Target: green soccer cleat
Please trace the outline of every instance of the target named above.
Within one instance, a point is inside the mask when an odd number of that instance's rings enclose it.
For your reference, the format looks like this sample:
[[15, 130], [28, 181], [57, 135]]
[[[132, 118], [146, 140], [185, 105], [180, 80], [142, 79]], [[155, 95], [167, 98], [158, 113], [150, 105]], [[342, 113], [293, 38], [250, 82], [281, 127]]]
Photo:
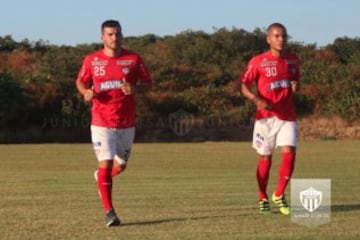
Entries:
[[272, 200], [279, 208], [280, 212], [284, 215], [290, 215], [290, 208], [287, 203], [285, 198], [284, 194], [280, 196], [279, 197], [275, 196], [275, 192], [272, 196]]
[[265, 199], [259, 200], [259, 212], [263, 214], [270, 214], [271, 212], [270, 205], [268, 199], [264, 198]]

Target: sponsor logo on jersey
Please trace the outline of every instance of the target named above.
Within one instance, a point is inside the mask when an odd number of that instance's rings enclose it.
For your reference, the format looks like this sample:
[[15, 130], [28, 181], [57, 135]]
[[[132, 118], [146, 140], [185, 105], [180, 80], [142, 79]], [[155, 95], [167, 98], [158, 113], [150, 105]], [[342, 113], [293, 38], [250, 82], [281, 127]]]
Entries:
[[122, 71], [125, 75], [128, 75], [130, 71], [130, 69], [126, 67], [124, 67], [123, 66]]
[[277, 61], [269, 61], [265, 58], [264, 58], [260, 65], [262, 67], [276, 66], [277, 65]]
[[97, 56], [91, 63], [92, 66], [106, 66], [108, 62], [107, 60], [98, 60]]
[[271, 90], [273, 90], [283, 88], [289, 88], [291, 86], [290, 81], [291, 80], [278, 80], [276, 81], [275, 81], [269, 84], [270, 91]]
[[132, 65], [134, 61], [135, 60], [117, 60], [116, 63], [118, 65], [125, 66]]
[[124, 80], [108, 80], [106, 81], [105, 81], [101, 83], [100, 84], [100, 91], [110, 90], [115, 89], [120, 89], [122, 85], [124, 82]]

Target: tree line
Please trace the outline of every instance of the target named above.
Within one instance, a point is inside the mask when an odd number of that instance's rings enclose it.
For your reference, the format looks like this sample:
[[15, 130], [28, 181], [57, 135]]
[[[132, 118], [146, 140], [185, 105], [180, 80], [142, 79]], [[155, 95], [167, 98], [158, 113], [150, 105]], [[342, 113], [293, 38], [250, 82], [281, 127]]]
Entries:
[[[224, 121], [234, 120], [238, 123], [248, 124], [251, 120], [254, 112], [254, 106], [241, 95], [239, 89], [239, 77], [249, 59], [253, 56], [267, 49], [266, 33], [259, 28], [251, 32], [236, 28], [229, 29], [220, 28], [211, 33], [199, 31], [184, 31], [172, 36], [161, 37], [151, 34], [135, 37], [126, 37], [124, 41], [125, 47], [140, 53], [150, 70], [154, 81], [153, 89], [138, 101], [138, 120], [140, 128], [161, 128], [174, 112], [181, 111], [192, 116], [192, 121], [205, 118], [220, 119]], [[74, 46], [54, 45], [42, 40], [32, 42], [27, 39], [18, 42], [8, 35], [0, 37], [0, 132], [38, 127], [42, 129], [59, 128], [75, 128], [87, 126], [89, 122], [89, 106], [76, 91], [75, 80], [85, 54], [103, 48], [101, 43], [83, 44]], [[290, 39], [288, 48], [300, 56], [301, 62], [301, 92], [294, 97], [299, 117], [318, 116], [331, 117], [336, 116], [351, 122], [360, 119], [360, 38], [339, 37], [331, 44], [320, 48], [313, 44], [306, 44]], [[6, 137], [0, 135], [0, 141]]]

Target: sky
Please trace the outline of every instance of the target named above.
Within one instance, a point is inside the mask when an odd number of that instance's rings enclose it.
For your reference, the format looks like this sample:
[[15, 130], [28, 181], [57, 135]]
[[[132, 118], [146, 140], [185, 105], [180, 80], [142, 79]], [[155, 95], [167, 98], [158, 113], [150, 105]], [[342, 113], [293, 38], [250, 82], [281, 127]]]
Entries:
[[169, 35], [173, 36], [184, 31], [203, 31], [210, 34], [220, 28], [226, 28], [230, 30], [234, 28], [241, 29], [251, 32], [256, 28], [265, 29], [270, 23], [277, 22], [283, 23], [287, 28], [290, 40], [306, 44], [316, 44], [319, 48], [332, 43], [336, 38], [343, 37], [355, 38], [360, 36], [360, 0], [251, 0], [247, 1], [239, 0], [181, 0], [175, 1], [165, 0], [39, 0], [0, 0], [0, 36], [11, 35], [15, 41], [21, 41], [27, 39], [33, 42], [41, 40], [57, 45], [71, 45], [96, 43], [100, 42], [100, 26], [103, 21], [109, 19], [119, 20], [122, 26], [124, 36], [140, 36], [151, 33], [161, 37]]

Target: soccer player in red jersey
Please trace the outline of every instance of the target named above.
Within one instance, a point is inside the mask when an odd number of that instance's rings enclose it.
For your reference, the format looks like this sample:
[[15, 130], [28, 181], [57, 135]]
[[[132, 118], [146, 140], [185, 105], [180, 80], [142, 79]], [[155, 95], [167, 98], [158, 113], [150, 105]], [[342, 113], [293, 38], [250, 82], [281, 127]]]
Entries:
[[98, 162], [98, 170], [95, 171], [95, 177], [98, 186], [98, 190], [104, 209], [106, 226], [113, 226], [120, 225], [120, 221], [115, 212], [112, 202], [112, 178], [125, 170], [131, 152], [131, 148], [135, 135], [135, 100], [136, 94], [142, 93], [151, 87], [151, 77], [141, 57], [136, 53], [122, 47], [122, 42], [123, 38], [121, 24], [115, 20], [108, 20], [102, 23], [101, 30], [101, 39], [103, 43], [103, 49], [92, 53], [85, 57], [78, 75], [76, 82], [77, 89], [86, 101], [92, 102], [91, 117], [91, 135], [93, 146]]
[[[285, 215], [290, 215], [290, 209], [285, 199], [284, 191], [293, 172], [294, 167], [297, 139], [297, 131], [296, 116], [293, 98], [293, 93], [297, 91], [299, 86], [298, 82], [300, 77], [299, 68], [299, 57], [286, 51], [287, 35], [287, 30], [281, 23], [272, 23], [267, 29], [267, 42], [270, 48], [269, 50], [261, 54], [255, 56], [250, 60], [241, 76], [242, 90], [243, 95], [257, 106], [253, 135], [253, 148], [255, 148], [259, 156], [257, 171], [257, 179], [259, 190], [259, 205], [261, 213], [271, 213], [267, 192], [266, 191], [272, 159], [272, 154], [277, 146], [281, 147], [281, 163], [279, 169], [279, 174], [277, 187], [272, 196], [272, 200], [279, 208], [281, 213]], [[254, 92], [253, 84], [256, 90]]]

